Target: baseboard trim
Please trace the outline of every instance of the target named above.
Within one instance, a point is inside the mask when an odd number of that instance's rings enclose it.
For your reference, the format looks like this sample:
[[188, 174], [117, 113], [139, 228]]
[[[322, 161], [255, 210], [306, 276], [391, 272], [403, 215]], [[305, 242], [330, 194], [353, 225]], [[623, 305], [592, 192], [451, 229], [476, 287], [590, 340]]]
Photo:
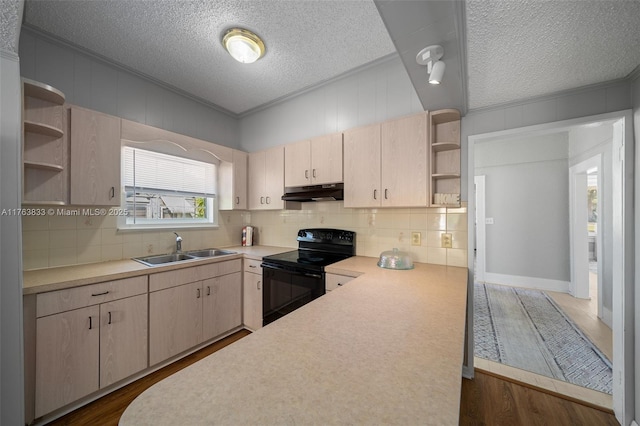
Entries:
[[506, 376], [477, 367], [474, 367], [476, 371], [486, 375], [490, 376], [534, 390], [585, 406], [610, 414], [614, 415], [614, 411], [608, 408], [564, 394], [541, 387]]
[[513, 275], [500, 274], [487, 272], [485, 275], [485, 282], [494, 284], [507, 285], [515, 287], [521, 287], [549, 291], [569, 293], [570, 286], [570, 282], [566, 281], [548, 279]]

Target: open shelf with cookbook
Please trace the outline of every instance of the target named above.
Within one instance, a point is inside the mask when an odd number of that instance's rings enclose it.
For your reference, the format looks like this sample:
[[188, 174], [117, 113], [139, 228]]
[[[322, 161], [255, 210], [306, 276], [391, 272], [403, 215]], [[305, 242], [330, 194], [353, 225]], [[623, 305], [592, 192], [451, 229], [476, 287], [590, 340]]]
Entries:
[[460, 157], [460, 114], [458, 110], [452, 109], [442, 109], [444, 110], [431, 111], [429, 115], [429, 137], [431, 153], [430, 176], [430, 207], [460, 207], [460, 172], [461, 168]]

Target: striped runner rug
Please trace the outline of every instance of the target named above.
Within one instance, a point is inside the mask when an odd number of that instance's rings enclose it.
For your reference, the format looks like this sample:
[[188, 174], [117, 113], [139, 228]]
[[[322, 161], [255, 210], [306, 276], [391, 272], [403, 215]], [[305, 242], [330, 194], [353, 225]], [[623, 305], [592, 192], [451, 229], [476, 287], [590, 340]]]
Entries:
[[611, 363], [562, 311], [545, 292], [541, 291], [497, 285], [474, 283], [474, 348], [476, 356], [602, 392], [612, 394], [612, 372]]

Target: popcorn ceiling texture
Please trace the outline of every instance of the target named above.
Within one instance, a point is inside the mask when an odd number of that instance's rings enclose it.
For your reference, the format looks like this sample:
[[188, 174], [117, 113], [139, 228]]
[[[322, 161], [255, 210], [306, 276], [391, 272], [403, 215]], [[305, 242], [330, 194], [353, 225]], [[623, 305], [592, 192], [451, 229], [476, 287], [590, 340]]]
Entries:
[[23, 5], [22, 0], [2, 0], [0, 7], [0, 50], [11, 51], [9, 52], [18, 53], [18, 34], [20, 30], [21, 23], [20, 20], [21, 16], [20, 11]]
[[[209, 1], [63, 1], [30, 1], [25, 4], [25, 22], [48, 33], [202, 98], [235, 113], [243, 112], [323, 81], [380, 58], [395, 51], [373, 1], [243, 1], [231, 0]], [[251, 65], [241, 64], [232, 59], [224, 49], [220, 41], [225, 31], [232, 26], [245, 27], [264, 38], [267, 53], [261, 60]]]
[[640, 1], [559, 1], [555, 2], [532, 0], [502, 1], [468, 0], [467, 5], [467, 36], [469, 109], [478, 108], [556, 92], [626, 77], [640, 62]]

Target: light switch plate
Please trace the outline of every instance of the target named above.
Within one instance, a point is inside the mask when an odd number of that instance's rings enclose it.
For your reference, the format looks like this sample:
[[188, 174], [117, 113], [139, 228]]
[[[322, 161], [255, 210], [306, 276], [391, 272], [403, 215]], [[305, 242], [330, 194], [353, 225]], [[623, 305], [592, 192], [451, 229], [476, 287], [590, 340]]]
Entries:
[[419, 232], [412, 232], [411, 235], [411, 245], [414, 246], [420, 246], [421, 244], [421, 233]]
[[442, 234], [441, 235], [441, 247], [444, 248], [452, 248], [452, 234], [450, 233], [444, 233]]

